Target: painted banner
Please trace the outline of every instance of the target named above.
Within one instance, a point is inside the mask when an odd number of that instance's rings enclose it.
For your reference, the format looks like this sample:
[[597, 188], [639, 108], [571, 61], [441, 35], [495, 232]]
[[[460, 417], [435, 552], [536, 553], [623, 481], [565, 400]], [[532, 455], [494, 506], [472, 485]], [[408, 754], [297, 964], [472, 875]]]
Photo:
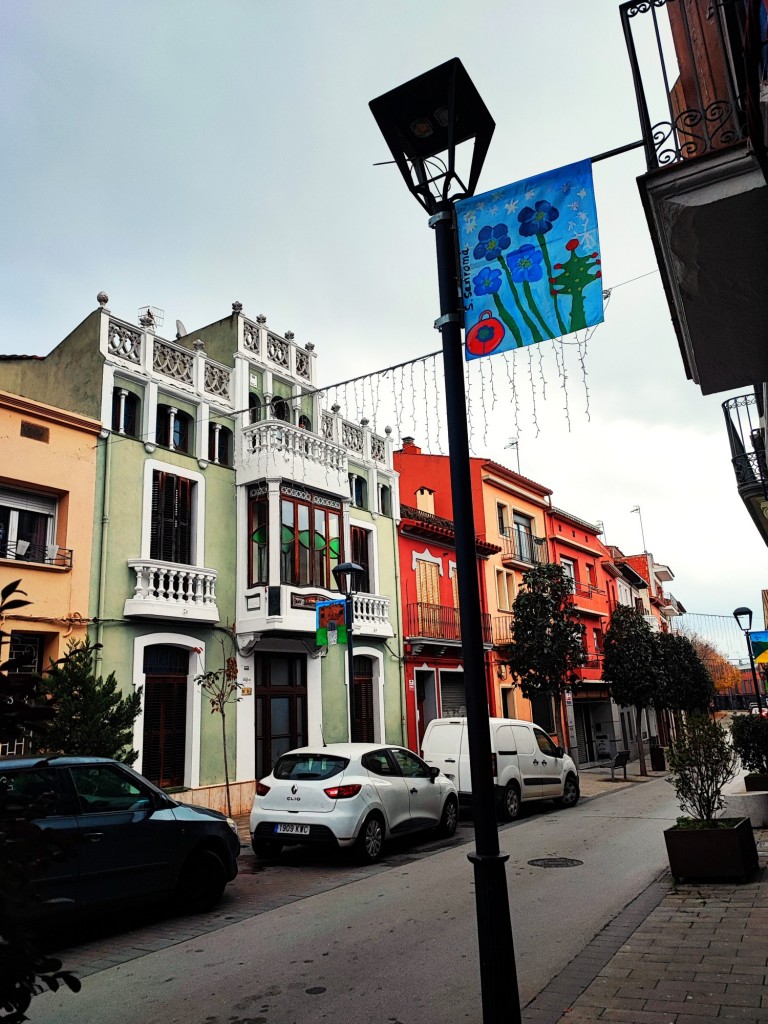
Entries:
[[346, 601], [321, 601], [316, 604], [316, 642], [318, 646], [330, 646], [347, 643], [346, 610]]
[[467, 360], [521, 347], [562, 336], [598, 324], [604, 319], [598, 230], [591, 161], [585, 160], [456, 203]]
[[764, 665], [768, 664], [768, 631], [750, 631], [749, 636], [753, 657], [756, 664]]

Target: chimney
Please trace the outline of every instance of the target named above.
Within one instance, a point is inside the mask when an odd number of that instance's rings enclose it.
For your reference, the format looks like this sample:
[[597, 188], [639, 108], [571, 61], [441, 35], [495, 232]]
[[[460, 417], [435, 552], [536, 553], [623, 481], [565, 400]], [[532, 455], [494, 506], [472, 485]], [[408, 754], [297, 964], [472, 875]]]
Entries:
[[421, 448], [415, 445], [414, 438], [410, 436], [402, 437], [402, 448], [401, 450], [403, 454], [421, 454]]

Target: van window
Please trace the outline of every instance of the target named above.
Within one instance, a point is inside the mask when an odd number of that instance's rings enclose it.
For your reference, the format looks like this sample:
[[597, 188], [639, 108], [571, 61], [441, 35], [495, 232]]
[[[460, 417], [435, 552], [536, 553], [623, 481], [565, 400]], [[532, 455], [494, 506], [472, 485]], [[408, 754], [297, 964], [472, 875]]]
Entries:
[[454, 753], [459, 749], [460, 738], [462, 731], [462, 724], [452, 722], [446, 722], [434, 726], [429, 732], [425, 749], [429, 749], [431, 754]]
[[499, 727], [496, 731], [496, 750], [497, 754], [516, 754], [516, 740], [511, 726], [506, 725]]
[[524, 754], [528, 754], [533, 753], [535, 749], [532, 730], [522, 725], [516, 725], [511, 727], [516, 740], [517, 752]]
[[536, 740], [539, 748], [542, 753], [556, 758], [557, 753], [554, 745], [550, 737], [543, 732], [537, 729], [534, 730]]

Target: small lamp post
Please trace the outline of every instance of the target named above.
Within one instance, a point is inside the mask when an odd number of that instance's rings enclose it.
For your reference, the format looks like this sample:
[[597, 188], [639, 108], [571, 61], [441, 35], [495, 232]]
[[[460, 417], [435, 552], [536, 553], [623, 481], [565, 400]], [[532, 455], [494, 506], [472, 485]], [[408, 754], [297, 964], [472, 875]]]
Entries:
[[757, 675], [749, 633], [751, 629], [753, 615], [752, 610], [746, 607], [740, 607], [734, 610], [733, 615], [739, 627], [744, 633], [747, 644], [753, 684], [758, 705], [758, 709], [762, 712], [763, 706], [763, 701], [760, 693]]
[[[370, 108], [411, 194], [430, 215], [429, 224], [435, 232], [441, 317], [434, 324], [442, 335], [449, 449], [470, 760], [473, 784], [473, 803], [476, 850], [468, 856], [474, 869], [483, 1024], [518, 1024], [521, 1020], [505, 867], [509, 855], [500, 853], [493, 782], [480, 598], [477, 568], [461, 332], [463, 317], [460, 296], [454, 201], [473, 194], [496, 124], [459, 59], [453, 59], [370, 102]], [[468, 174], [464, 184], [456, 169], [457, 146], [472, 145]]]
[[347, 629], [347, 648], [349, 687], [350, 728], [350, 741], [354, 742], [358, 740], [355, 727], [356, 717], [356, 707], [354, 683], [354, 667], [353, 634], [354, 611], [353, 596], [356, 591], [365, 572], [364, 568], [357, 563], [351, 562], [339, 563], [332, 571], [340, 593], [345, 597], [345, 621]]

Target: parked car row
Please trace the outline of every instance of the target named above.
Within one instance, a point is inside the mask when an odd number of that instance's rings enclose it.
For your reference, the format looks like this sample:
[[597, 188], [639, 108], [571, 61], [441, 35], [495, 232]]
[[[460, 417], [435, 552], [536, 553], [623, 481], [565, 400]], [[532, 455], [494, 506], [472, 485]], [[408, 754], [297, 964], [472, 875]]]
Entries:
[[[199, 912], [213, 906], [236, 875], [240, 844], [236, 823], [217, 811], [176, 801], [126, 765], [102, 757], [0, 758], [0, 801], [11, 816], [32, 818], [50, 849], [35, 877], [41, 898], [69, 908], [85, 909], [144, 900], [173, 899], [180, 909]], [[352, 847], [365, 863], [378, 861], [389, 838], [423, 831], [450, 838], [457, 830], [460, 800], [472, 798], [466, 719], [440, 719], [429, 724], [424, 739], [423, 758], [406, 748], [389, 744], [348, 743], [308, 746], [282, 754], [269, 775], [257, 782], [249, 823], [253, 850], [258, 857], [277, 857], [286, 843], [342, 850]], [[525, 721], [492, 718], [490, 725], [494, 778], [500, 812], [508, 821], [518, 816], [522, 802], [551, 798], [566, 808], [579, 800], [578, 775], [574, 762], [540, 728]]]

